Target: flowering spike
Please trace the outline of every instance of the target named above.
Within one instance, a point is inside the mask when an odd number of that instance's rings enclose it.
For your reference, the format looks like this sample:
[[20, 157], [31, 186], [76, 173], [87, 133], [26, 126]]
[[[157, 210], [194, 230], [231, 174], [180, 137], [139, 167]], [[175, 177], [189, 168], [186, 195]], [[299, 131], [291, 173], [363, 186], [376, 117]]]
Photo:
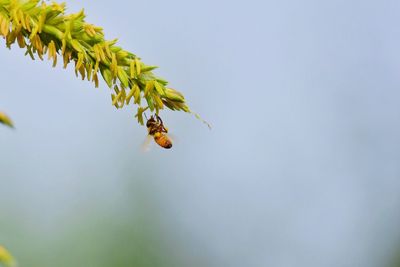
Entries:
[[[95, 87], [99, 86], [99, 71], [109, 88], [117, 87], [119, 91], [112, 94], [112, 104], [119, 108], [129, 104], [140, 105], [142, 97], [148, 106], [138, 108], [138, 122], [143, 124], [142, 112], [148, 109], [158, 112], [166, 107], [172, 110], [178, 110], [186, 112], [190, 112], [182, 94], [172, 89], [166, 88], [168, 82], [154, 75], [152, 71], [158, 67], [145, 64], [134, 54], [116, 45], [118, 39], [110, 40], [105, 40], [102, 28], [86, 22], [84, 10], [74, 14], [65, 14], [66, 6], [55, 2], [50, 3], [46, 1], [32, 0], [0, 0], [0, 35], [6, 39], [6, 44], [9, 48], [16, 40], [20, 48], [27, 49], [25, 54], [34, 59], [34, 53], [41, 59], [47, 54], [48, 59], [53, 61], [53, 66], [57, 66], [57, 55], [62, 56], [64, 69], [71, 62], [75, 62], [75, 73], [80, 75], [82, 79], [86, 78], [94, 83]], [[130, 101], [133, 97], [134, 101]]]

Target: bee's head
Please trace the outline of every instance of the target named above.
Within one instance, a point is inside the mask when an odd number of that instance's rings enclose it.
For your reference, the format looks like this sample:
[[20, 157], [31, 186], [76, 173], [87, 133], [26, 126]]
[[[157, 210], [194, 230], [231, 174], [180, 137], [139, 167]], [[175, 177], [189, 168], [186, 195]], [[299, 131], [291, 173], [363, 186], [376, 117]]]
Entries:
[[148, 128], [152, 126], [153, 125], [155, 125], [153, 124], [157, 122], [156, 121], [152, 115], [149, 120], [148, 118], [146, 125]]

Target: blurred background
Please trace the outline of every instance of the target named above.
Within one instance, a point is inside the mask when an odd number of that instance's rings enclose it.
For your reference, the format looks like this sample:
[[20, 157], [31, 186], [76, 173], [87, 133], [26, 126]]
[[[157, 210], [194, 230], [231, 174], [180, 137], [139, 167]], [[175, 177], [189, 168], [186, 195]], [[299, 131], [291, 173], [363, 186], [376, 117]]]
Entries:
[[154, 146], [150, 153], [142, 153], [140, 147], [146, 135], [146, 129], [135, 122], [133, 107], [117, 111], [111, 104], [110, 93], [104, 83], [96, 90], [91, 83], [75, 78], [73, 69], [51, 68], [51, 62], [33, 61], [15, 46], [9, 51], [1, 39], [0, 59], [0, 108], [13, 117], [17, 130], [0, 127], [0, 242], [13, 252], [21, 267], [74, 266], [90, 267], [163, 266], [217, 267], [314, 266], [400, 266], [400, 16], [400, 2], [395, 0], [275, 1], [184, 1], [180, 0], [128, 1], [80, 1], [68, 0], [68, 12], [76, 12], [85, 7], [88, 22], [103, 26], [107, 39], [118, 38], [121, 46], [139, 55], [146, 64], [161, 66], [155, 73], [170, 81], [170, 85], [184, 93], [190, 106], [213, 125], [212, 131], [192, 116], [175, 112], [162, 112], [162, 118], [178, 140], [170, 152]]

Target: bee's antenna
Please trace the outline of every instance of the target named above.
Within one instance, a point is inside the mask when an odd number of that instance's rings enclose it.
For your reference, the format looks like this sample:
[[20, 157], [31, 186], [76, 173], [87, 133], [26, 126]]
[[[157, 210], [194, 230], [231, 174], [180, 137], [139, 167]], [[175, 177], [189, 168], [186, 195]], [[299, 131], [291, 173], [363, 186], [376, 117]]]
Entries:
[[147, 121], [148, 119], [146, 113], [143, 113], [146, 119]]

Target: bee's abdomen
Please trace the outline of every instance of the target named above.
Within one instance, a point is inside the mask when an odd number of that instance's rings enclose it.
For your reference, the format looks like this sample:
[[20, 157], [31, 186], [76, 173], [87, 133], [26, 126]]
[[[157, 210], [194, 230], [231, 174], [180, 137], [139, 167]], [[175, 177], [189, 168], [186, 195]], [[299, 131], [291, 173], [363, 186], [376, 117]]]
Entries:
[[154, 139], [157, 144], [164, 148], [169, 149], [172, 147], [172, 143], [167, 136], [163, 135], [158, 135], [154, 136]]

